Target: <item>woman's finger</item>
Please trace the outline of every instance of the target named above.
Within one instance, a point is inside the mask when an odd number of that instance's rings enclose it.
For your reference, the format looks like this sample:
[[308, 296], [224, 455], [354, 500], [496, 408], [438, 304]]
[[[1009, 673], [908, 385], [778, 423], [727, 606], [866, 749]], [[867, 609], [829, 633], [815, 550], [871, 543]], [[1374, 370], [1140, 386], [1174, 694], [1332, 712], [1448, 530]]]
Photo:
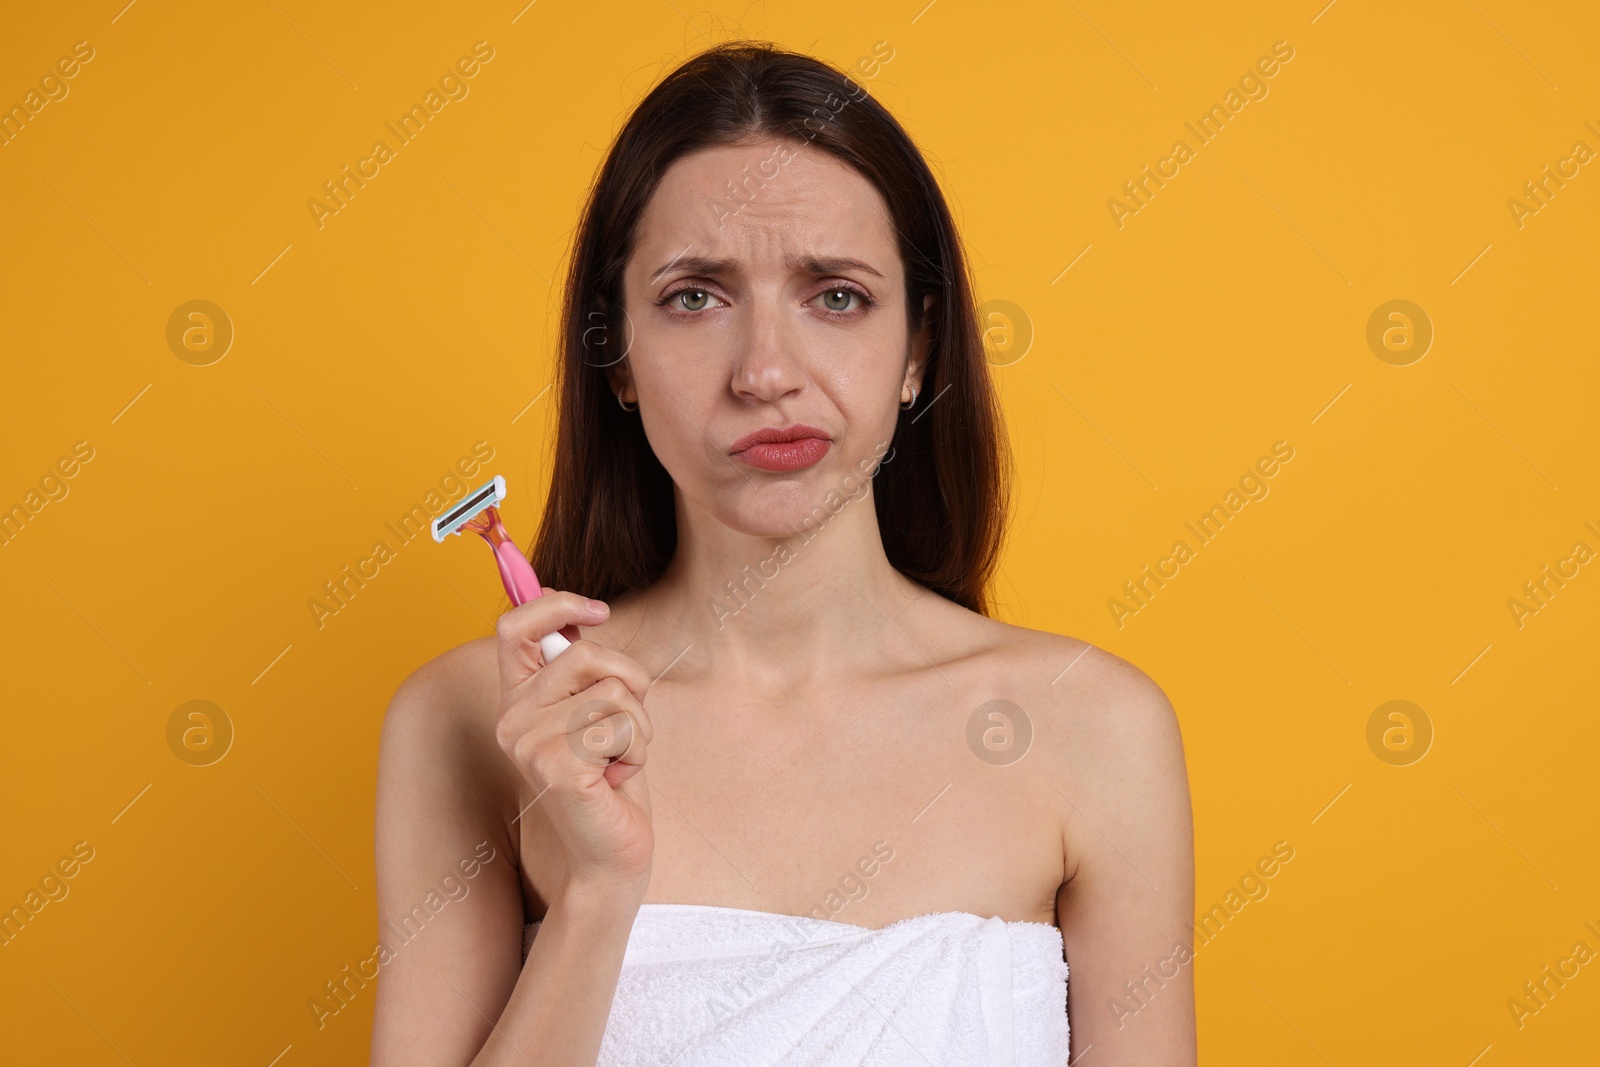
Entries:
[[611, 648], [594, 641], [577, 641], [551, 663], [541, 668], [528, 686], [541, 703], [550, 704], [585, 691], [605, 677], [617, 678], [636, 699], [642, 702], [652, 680], [647, 670], [634, 659], [620, 650]]
[[512, 608], [496, 619], [495, 628], [502, 651], [510, 654], [500, 656], [502, 685], [510, 690], [541, 669], [542, 659], [538, 644], [540, 638], [570, 625], [597, 625], [609, 617], [609, 609], [575, 593], [562, 591], [551, 592]]
[[644, 764], [647, 747], [632, 710], [604, 700], [594, 700], [583, 706], [569, 738], [573, 751], [585, 762], [603, 766], [616, 761]]

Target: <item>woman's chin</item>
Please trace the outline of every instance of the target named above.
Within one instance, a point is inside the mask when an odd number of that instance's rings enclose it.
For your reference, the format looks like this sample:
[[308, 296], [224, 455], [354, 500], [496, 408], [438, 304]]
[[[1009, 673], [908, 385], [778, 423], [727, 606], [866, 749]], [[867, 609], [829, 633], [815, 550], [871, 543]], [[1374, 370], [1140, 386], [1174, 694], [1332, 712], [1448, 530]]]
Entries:
[[841, 491], [830, 491], [825, 493], [805, 494], [792, 501], [765, 501], [758, 506], [746, 501], [726, 515], [723, 521], [730, 528], [750, 536], [777, 540], [802, 535], [808, 539], [835, 520], [848, 507], [857, 506], [868, 498], [860, 493], [853, 499]]

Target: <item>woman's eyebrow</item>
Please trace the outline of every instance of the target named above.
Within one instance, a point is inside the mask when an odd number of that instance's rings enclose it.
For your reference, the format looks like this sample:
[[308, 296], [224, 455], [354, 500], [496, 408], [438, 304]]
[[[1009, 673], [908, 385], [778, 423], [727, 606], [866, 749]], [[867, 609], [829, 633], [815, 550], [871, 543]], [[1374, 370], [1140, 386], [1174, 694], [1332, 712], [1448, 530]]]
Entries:
[[[789, 269], [802, 268], [809, 273], [820, 275], [836, 274], [849, 269], [859, 270], [881, 278], [882, 274], [870, 265], [860, 260], [849, 257], [802, 255], [787, 255], [784, 263]], [[716, 275], [735, 272], [740, 264], [737, 259], [702, 256], [676, 257], [655, 271], [650, 277], [651, 283], [670, 270], [679, 269], [692, 274]]]
[[815, 274], [836, 274], [849, 269], [859, 270], [880, 278], [884, 277], [881, 273], [863, 261], [848, 257], [827, 257], [805, 256], [803, 257], [786, 257], [786, 265], [792, 269], [797, 266], [803, 266], [807, 272]]

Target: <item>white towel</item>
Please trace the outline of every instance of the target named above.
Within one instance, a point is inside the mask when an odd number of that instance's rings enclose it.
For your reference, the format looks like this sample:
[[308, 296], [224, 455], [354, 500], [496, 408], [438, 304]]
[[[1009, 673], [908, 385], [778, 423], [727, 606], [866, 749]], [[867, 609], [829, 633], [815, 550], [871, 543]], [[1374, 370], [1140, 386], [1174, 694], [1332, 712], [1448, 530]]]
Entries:
[[[1067, 973], [1060, 931], [1052, 925], [949, 911], [909, 918], [876, 930], [845, 923], [709, 905], [643, 904], [635, 917], [596, 1067], [786, 1067], [844, 1065], [914, 1065], [918, 1067], [1060, 1067], [1068, 1062]], [[540, 924], [532, 923], [524, 931], [524, 959]]]

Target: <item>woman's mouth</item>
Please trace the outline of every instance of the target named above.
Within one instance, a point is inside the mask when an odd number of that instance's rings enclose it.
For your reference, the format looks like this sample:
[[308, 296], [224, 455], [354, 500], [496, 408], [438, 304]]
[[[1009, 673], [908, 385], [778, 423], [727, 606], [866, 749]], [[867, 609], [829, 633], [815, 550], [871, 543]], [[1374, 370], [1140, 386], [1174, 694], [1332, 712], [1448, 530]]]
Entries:
[[773, 471], [788, 471], [802, 469], [819, 462], [831, 447], [831, 441], [823, 430], [803, 424], [780, 428], [763, 428], [745, 436], [734, 443], [731, 453], [734, 458], [755, 468]]

